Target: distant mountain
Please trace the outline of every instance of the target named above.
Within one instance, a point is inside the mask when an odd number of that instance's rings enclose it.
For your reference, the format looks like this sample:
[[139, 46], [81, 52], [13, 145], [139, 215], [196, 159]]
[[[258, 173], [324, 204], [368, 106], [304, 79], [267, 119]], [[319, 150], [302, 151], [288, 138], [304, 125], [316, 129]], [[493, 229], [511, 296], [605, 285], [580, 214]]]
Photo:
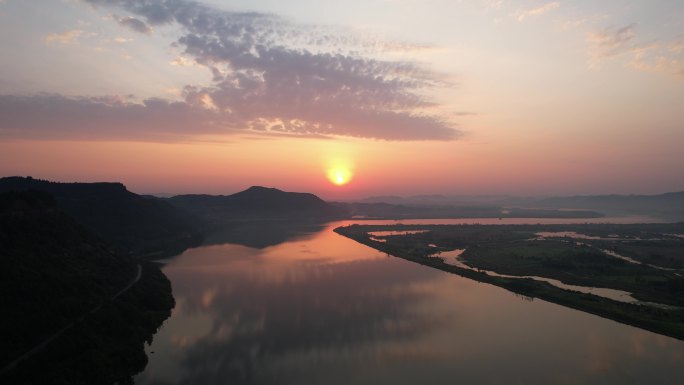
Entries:
[[117, 254], [111, 246], [63, 212], [50, 194], [40, 191], [0, 192], [0, 298], [3, 314], [0, 318], [0, 336], [3, 346], [0, 350], [0, 376], [3, 383], [128, 383], [132, 375], [143, 369], [147, 361], [143, 345], [169, 315], [174, 305], [170, 284], [157, 267], [150, 264], [140, 264], [130, 256]]
[[181, 195], [166, 199], [166, 201], [193, 214], [202, 218], [212, 224], [224, 224], [236, 221], [253, 220], [306, 220], [315, 221], [337, 219], [346, 217], [347, 213], [345, 209], [329, 204], [315, 195], [308, 193], [285, 192], [278, 189], [254, 186], [243, 191], [230, 195]]
[[580, 196], [558, 197], [546, 198], [535, 203], [540, 207], [547, 207], [577, 209], [586, 209], [599, 210], [611, 215], [643, 215], [678, 221], [684, 220], [684, 192], [672, 192], [656, 195], [594, 195]]
[[167, 255], [176, 253], [201, 241], [201, 235], [197, 229], [199, 221], [186, 212], [175, 207], [160, 199], [148, 196], [141, 196], [131, 192], [121, 183], [59, 183], [25, 177], [0, 177], [0, 192], [33, 190], [46, 192], [53, 196], [61, 209], [95, 233], [111, 243], [123, 252], [139, 256], [160, 254]]

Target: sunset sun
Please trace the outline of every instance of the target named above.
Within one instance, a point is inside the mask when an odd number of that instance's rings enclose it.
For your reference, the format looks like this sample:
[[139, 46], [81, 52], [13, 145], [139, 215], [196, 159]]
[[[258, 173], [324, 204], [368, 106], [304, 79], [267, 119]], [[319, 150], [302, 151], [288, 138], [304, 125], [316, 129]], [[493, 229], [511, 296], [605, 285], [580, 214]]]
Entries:
[[331, 183], [340, 186], [344, 185], [350, 182], [352, 178], [353, 174], [350, 169], [342, 167], [334, 167], [327, 170], [327, 177]]

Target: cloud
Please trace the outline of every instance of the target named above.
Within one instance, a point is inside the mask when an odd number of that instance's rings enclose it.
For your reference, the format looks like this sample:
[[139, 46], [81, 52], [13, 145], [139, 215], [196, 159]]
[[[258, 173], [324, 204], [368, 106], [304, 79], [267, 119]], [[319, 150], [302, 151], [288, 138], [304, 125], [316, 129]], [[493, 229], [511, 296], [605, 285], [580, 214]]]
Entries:
[[486, 10], [497, 10], [501, 9], [505, 1], [501, 0], [483, 0], [484, 5]]
[[[27, 96], [0, 95], [0, 139], [47, 139], [115, 140], [178, 141], [189, 140], [204, 135], [259, 134], [271, 136], [288, 136], [320, 138], [335, 136], [345, 136], [394, 140], [416, 140], [435, 139], [435, 133], [443, 129], [442, 124], [434, 118], [423, 116], [408, 116], [398, 113], [369, 111], [344, 118], [350, 125], [336, 128], [319, 123], [297, 119], [277, 118], [258, 118], [247, 121], [233, 114], [222, 113], [208, 94], [196, 95], [192, 101], [171, 101], [159, 98], [151, 98], [139, 103], [131, 101], [125, 97], [69, 97], [57, 94], [39, 94]], [[431, 136], [427, 137], [415, 127], [427, 128]], [[345, 111], [330, 111], [330, 113], [340, 115]], [[452, 138], [449, 133], [445, 133], [444, 139]]]
[[132, 30], [139, 33], [148, 34], [148, 35], [152, 33], [152, 29], [144, 22], [133, 17], [124, 17], [116, 20], [119, 24]]
[[638, 37], [636, 31], [636, 24], [632, 23], [621, 28], [610, 27], [599, 31], [592, 32], [587, 35], [587, 41], [589, 45], [589, 55], [591, 59], [591, 67], [597, 67], [602, 61], [612, 58], [626, 58], [626, 64], [637, 71], [660, 73], [677, 76], [684, 81], [684, 42], [681, 36], [676, 37], [668, 44], [664, 44], [658, 41], [641, 41]]
[[79, 38], [83, 33], [85, 31], [76, 29], [77, 30], [71, 30], [60, 33], [52, 33], [44, 37], [43, 41], [48, 44], [54, 44], [52, 43], [62, 44], [66, 44], [73, 43], [77, 42]]
[[169, 62], [171, 65], [176, 66], [185, 66], [183, 67], [193, 66], [197, 65], [194, 60], [192, 60], [182, 56], [178, 56], [173, 60]]
[[684, 53], [684, 35], [679, 35], [669, 44], [669, 48], [670, 52], [677, 54], [679, 54]]
[[180, 0], [85, 0], [96, 6], [116, 7], [134, 15], [117, 20], [120, 25], [143, 32], [160, 25], [174, 25], [182, 34], [173, 44], [184, 59], [174, 64], [195, 63], [212, 72], [213, 80], [211, 84], [185, 86], [180, 101], [153, 99], [138, 103], [85, 97], [75, 98], [58, 95], [6, 96], [2, 98], [2, 118], [0, 122], [0, 135], [19, 135], [21, 130], [35, 130], [40, 134], [75, 135], [80, 131], [96, 137], [145, 137], [156, 134], [187, 136], [209, 133], [215, 134], [239, 132], [314, 137], [345, 136], [394, 140], [453, 140], [461, 133], [449, 119], [436, 113], [440, 105], [426, 96], [432, 88], [448, 86], [443, 76], [413, 62], [378, 59], [377, 51], [425, 49], [426, 46], [366, 40], [348, 31], [318, 26], [292, 24], [274, 15], [224, 11], [192, 1]]
[[132, 139], [169, 141], [187, 139], [192, 135], [217, 133], [227, 131], [220, 124], [220, 117], [211, 111], [200, 107], [191, 106], [184, 102], [172, 102], [161, 99], [149, 99], [139, 103], [130, 102], [127, 97], [68, 97], [56, 94], [40, 94], [28, 96], [0, 95], [0, 138], [9, 139], [19, 138], [42, 139]]
[[590, 54], [596, 61], [605, 58], [612, 57], [631, 50], [636, 46], [635, 42], [636, 32], [635, 34], [636, 22], [626, 26], [616, 29], [611, 26], [600, 31], [596, 31], [588, 33], [587, 40], [590, 45]]
[[517, 16], [517, 20], [520, 22], [524, 21], [525, 18], [532, 17], [540, 16], [543, 14], [560, 7], [560, 2], [550, 2], [538, 7], [518, 12]]
[[680, 80], [684, 80], [684, 58], [681, 56], [673, 56], [666, 50], [662, 50], [659, 44], [654, 44], [633, 49], [631, 53], [631, 59], [629, 63], [630, 67], [640, 71], [670, 74], [676, 75]]

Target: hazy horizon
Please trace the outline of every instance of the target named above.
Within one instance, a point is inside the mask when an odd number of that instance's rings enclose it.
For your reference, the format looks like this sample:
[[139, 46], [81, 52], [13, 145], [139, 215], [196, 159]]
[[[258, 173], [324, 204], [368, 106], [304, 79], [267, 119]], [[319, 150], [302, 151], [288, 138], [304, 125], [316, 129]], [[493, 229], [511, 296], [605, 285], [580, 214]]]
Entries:
[[436, 191], [411, 194], [398, 194], [390, 192], [355, 196], [351, 195], [340, 198], [333, 196], [327, 196], [314, 191], [302, 190], [292, 190], [267, 183], [241, 186], [236, 187], [236, 189], [208, 189], [204, 190], [200, 187], [192, 188], [185, 186], [179, 191], [149, 191], [136, 189], [119, 180], [63, 180], [49, 179], [38, 176], [28, 175], [2, 175], [0, 178], [7, 177], [26, 177], [60, 183], [122, 183], [129, 191], [141, 195], [150, 195], [164, 198], [182, 195], [202, 194], [211, 195], [229, 195], [244, 191], [252, 187], [274, 188], [285, 192], [308, 193], [314, 194], [325, 200], [358, 201], [369, 199], [394, 198], [407, 199], [424, 197], [463, 198], [541, 198], [587, 196], [599, 196], [618, 195], [623, 196], [660, 195], [670, 193], [679, 193], [684, 191], [666, 191], [651, 193], [610, 192], [606, 193], [548, 194], [517, 194], [495, 193], [474, 193], [470, 194], [455, 192], [442, 192]]
[[[500, 197], [523, 198], [569, 197], [576, 196], [593, 196], [616, 195], [623, 195], [627, 196], [634, 195], [658, 195], [670, 193], [677, 193], [682, 191], [665, 191], [657, 193], [649, 194], [625, 193], [594, 193], [562, 194], [501, 194], [493, 193], [467, 194], [443, 192], [434, 192], [411, 194], [390, 194], [392, 193], [355, 196], [351, 196], [339, 199], [343, 201], [352, 201], [373, 198], [391, 197], [408, 198], [436, 196], [448, 198], [451, 197], [457, 198], [458, 197], [467, 198], [474, 197], [485, 198], [489, 197], [493, 198]], [[312, 193], [326, 200], [336, 199], [334, 197], [330, 198], [324, 195], [315, 194], [315, 192], [303, 190], [289, 190], [274, 186], [264, 184], [262, 185], [253, 185], [228, 191], [218, 190], [214, 192], [200, 191], [191, 190], [187, 192], [182, 191], [177, 193], [162, 191], [151, 192], [147, 191], [130, 191], [144, 195], [152, 195], [161, 197], [191, 194], [228, 195], [240, 192], [254, 186], [273, 188], [283, 191], [289, 192]]]
[[658, 194], [683, 190], [684, 123], [684, 3], [676, 1], [635, 2], [614, 0], [599, 2], [525, 0], [427, 1], [353, 1], [342, 3], [311, 1], [148, 1], [144, 3], [124, 0], [34, 1], [0, 0], [0, 39], [6, 52], [0, 67], [0, 175], [21, 175], [56, 181], [117, 181], [138, 193], [191, 193], [230, 194], [254, 185], [313, 193], [327, 199], [351, 200], [380, 195], [411, 196], [421, 194], [545, 196], [621, 194]]

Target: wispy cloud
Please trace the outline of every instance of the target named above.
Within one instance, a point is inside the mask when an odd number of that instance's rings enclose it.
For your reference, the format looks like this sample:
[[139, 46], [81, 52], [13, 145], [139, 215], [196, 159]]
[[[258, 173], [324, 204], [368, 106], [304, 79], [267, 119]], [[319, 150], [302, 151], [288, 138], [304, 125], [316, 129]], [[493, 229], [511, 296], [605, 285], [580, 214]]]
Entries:
[[197, 66], [197, 64], [193, 59], [189, 59], [183, 56], [179, 56], [169, 62], [171, 65], [176, 66], [188, 67], [191, 66]]
[[117, 21], [119, 24], [132, 30], [139, 33], [148, 34], [148, 35], [152, 33], [152, 28], [150, 27], [144, 22], [131, 16], [127, 17], [118, 18]]
[[63, 139], [132, 139], [155, 141], [168, 141], [188, 139], [197, 134], [214, 134], [225, 132], [225, 128], [215, 123], [222, 123], [216, 113], [208, 109], [181, 102], [173, 102], [161, 99], [149, 99], [139, 103], [132, 102], [129, 97], [71, 97], [55, 94], [39, 94], [27, 96], [0, 95], [0, 138]]
[[629, 64], [634, 69], [647, 72], [664, 73], [678, 76], [682, 80], [684, 80], [684, 57], [681, 55], [673, 55], [665, 49], [659, 44], [653, 44], [633, 49], [631, 53], [631, 58]]
[[[19, 135], [24, 132], [85, 134], [97, 137], [143, 137], [155, 134], [172, 137], [240, 132], [309, 137], [328, 137], [343, 136], [395, 140], [453, 140], [461, 135], [449, 115], [439, 115], [440, 104], [425, 97], [430, 89], [449, 85], [443, 76], [414, 62], [377, 59], [377, 53], [428, 49], [425, 45], [369, 39], [339, 28], [294, 24], [271, 14], [230, 12], [187, 0], [84, 0], [96, 6], [114, 7], [132, 15], [113, 19], [124, 27], [149, 35], [155, 26], [173, 25], [180, 29], [181, 35], [172, 45], [181, 52], [174, 65], [198, 65], [207, 68], [214, 75], [212, 84], [188, 85], [181, 92], [182, 101], [152, 99], [139, 103], [83, 97], [75, 98], [58, 95], [6, 96], [0, 98], [0, 135]], [[74, 32], [51, 40], [64, 41], [77, 38], [80, 33]]]
[[618, 55], [622, 53], [630, 51], [636, 47], [635, 38], [636, 23], [633, 23], [620, 28], [609, 27], [599, 31], [594, 31], [587, 34], [587, 40], [590, 46], [590, 54], [595, 61], [599, 61], [602, 59]]
[[486, 10], [497, 10], [501, 9], [505, 1], [501, 0], [483, 0], [484, 5]]
[[79, 37], [83, 35], [84, 31], [79, 29], [72, 30], [66, 31], [59, 33], [52, 33], [44, 37], [43, 41], [48, 44], [67, 44], [74, 43], [78, 41]]
[[113, 40], [115, 43], [122, 44], [127, 43], [133, 40], [129, 38], [120, 37], [118, 36], [113, 39]]
[[540, 16], [550, 11], [560, 7], [560, 2], [551, 2], [537, 7], [524, 10], [518, 12], [516, 16], [517, 20], [520, 22], [524, 21], [527, 18]]
[[668, 44], [658, 41], [641, 41], [637, 35], [637, 24], [633, 23], [620, 28], [610, 27], [587, 34], [587, 41], [589, 45], [590, 67], [598, 67], [603, 61], [613, 58], [624, 57], [628, 66], [639, 71], [663, 73], [678, 76], [684, 80], [684, 39], [680, 36], [674, 39]]
[[562, 31], [567, 31], [580, 28], [581, 27], [585, 27], [588, 25], [595, 25], [601, 23], [611, 18], [608, 14], [599, 13], [595, 13], [590, 15], [578, 15], [570, 16], [566, 15], [565, 18], [558, 19], [558, 25]]
[[680, 35], [673, 39], [673, 40], [669, 45], [669, 49], [671, 53], [679, 54], [684, 53], [684, 35]]

